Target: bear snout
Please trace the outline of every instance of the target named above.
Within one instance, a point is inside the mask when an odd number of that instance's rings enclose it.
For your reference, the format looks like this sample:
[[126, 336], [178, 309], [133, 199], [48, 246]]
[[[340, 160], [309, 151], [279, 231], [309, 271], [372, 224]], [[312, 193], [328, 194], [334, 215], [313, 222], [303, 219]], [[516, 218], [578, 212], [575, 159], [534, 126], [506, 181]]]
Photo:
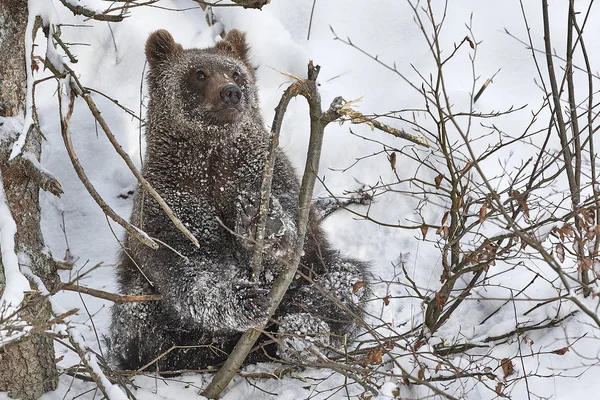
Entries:
[[220, 92], [220, 96], [223, 102], [228, 105], [235, 105], [239, 103], [242, 97], [242, 93], [240, 89], [237, 85], [229, 84], [224, 87]]

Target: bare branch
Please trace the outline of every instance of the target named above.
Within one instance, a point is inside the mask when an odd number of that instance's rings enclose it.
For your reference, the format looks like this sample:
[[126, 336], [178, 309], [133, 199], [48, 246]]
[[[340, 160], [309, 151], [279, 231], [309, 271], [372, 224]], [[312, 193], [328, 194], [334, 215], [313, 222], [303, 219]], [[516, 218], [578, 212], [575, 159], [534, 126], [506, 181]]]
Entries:
[[76, 292], [111, 301], [117, 303], [134, 302], [157, 301], [161, 300], [163, 296], [157, 295], [121, 295], [100, 290], [86, 287], [70, 283], [60, 283], [58, 289], [63, 290]]
[[[311, 130], [306, 162], [299, 197], [298, 234], [292, 258], [286, 268], [278, 277], [270, 293], [272, 303], [268, 312], [269, 317], [274, 313], [285, 294], [296, 272], [299, 262], [304, 250], [304, 244], [313, 191], [319, 166], [323, 135], [325, 126], [339, 115], [337, 112], [342, 105], [340, 97], [336, 99], [329, 110], [323, 114], [321, 107], [320, 96], [317, 89], [316, 81], [321, 67], [315, 65], [310, 61], [308, 67], [308, 79], [299, 81], [298, 93], [305, 97], [309, 104], [311, 120]], [[264, 328], [264, 327], [250, 329], [243, 334], [225, 363], [202, 394], [210, 398], [218, 398], [240, 367]]]
[[125, 18], [121, 15], [111, 15], [102, 13], [98, 13], [94, 11], [88, 9], [82, 6], [76, 5], [71, 4], [68, 0], [60, 0], [63, 5], [76, 15], [81, 15], [95, 20], [113, 22], [120, 22]]
[[73, 147], [69, 126], [69, 121], [73, 111], [75, 91], [71, 91], [70, 102], [68, 107], [68, 111], [66, 117], [62, 112], [62, 94], [58, 95], [60, 116], [61, 132], [66, 149], [73, 166], [80, 180], [88, 192], [105, 214], [109, 216], [116, 222], [126, 229], [129, 233], [142, 243], [154, 249], [158, 248], [158, 244], [142, 231], [125, 220], [114, 211], [102, 198], [88, 179], [83, 168], [80, 163]]

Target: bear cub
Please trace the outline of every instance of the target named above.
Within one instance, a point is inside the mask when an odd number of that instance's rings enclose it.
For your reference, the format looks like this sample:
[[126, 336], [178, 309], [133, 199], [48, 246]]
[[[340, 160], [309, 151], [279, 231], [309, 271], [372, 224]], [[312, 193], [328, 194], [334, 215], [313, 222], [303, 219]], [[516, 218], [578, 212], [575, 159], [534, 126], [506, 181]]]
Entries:
[[[254, 248], [253, 242], [262, 178], [269, 138], [260, 113], [254, 71], [249, 62], [249, 49], [243, 33], [234, 29], [213, 47], [204, 49], [183, 49], [166, 30], [151, 33], [145, 48], [149, 69], [147, 79], [150, 97], [145, 131], [147, 144], [142, 174], [172, 208], [175, 214], [201, 243], [197, 248], [177, 229], [152, 197], [137, 188], [131, 222], [162, 244], [156, 251], [127, 236], [117, 271], [120, 292], [129, 295], [160, 294], [161, 301], [114, 304], [112, 308], [112, 323], [108, 341], [112, 363], [123, 369], [135, 370], [152, 363], [151, 370], [166, 371], [203, 368], [223, 362], [243, 332], [264, 322], [269, 304], [268, 294], [278, 274], [290, 258], [296, 237], [299, 183], [295, 171], [284, 153], [278, 150], [273, 179], [262, 274], [255, 280], [251, 279], [250, 262]], [[353, 318], [362, 314], [368, 289], [363, 287], [369, 276], [366, 263], [342, 257], [330, 247], [315, 215], [312, 211], [305, 249], [297, 277], [267, 327], [276, 344], [259, 351], [250, 360], [259, 360], [273, 355], [290, 360], [301, 360], [308, 345], [334, 346], [353, 330]]]

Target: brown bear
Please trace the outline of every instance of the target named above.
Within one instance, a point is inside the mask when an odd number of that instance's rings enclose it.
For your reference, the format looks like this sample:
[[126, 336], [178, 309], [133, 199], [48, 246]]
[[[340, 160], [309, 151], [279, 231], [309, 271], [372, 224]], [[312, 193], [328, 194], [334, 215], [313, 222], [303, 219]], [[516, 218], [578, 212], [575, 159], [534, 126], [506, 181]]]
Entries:
[[[245, 329], [264, 324], [269, 303], [268, 293], [278, 273], [286, 265], [296, 238], [299, 183], [295, 172], [284, 152], [278, 150], [273, 180], [262, 275], [251, 281], [250, 261], [254, 248], [253, 235], [269, 136], [260, 114], [254, 71], [249, 62], [249, 50], [243, 33], [234, 29], [212, 48], [183, 50], [167, 30], [152, 33], [146, 44], [149, 96], [146, 131], [147, 145], [142, 173], [200, 242], [197, 248], [177, 229], [151, 196], [137, 189], [131, 221], [162, 244], [158, 250], [152, 250], [130, 237], [126, 238], [117, 272], [120, 291], [125, 294], [161, 294], [162, 301], [115, 304], [112, 309], [112, 323], [108, 342], [112, 361], [120, 368], [134, 370], [153, 362], [151, 369], [161, 371], [205, 368], [223, 362]], [[367, 290], [361, 286], [369, 277], [366, 263], [342, 257], [330, 247], [316, 217], [312, 212], [305, 250], [297, 276], [267, 328], [278, 343], [250, 359], [257, 360], [267, 354], [294, 360], [310, 344], [334, 345], [353, 329], [353, 319], [362, 313]]]

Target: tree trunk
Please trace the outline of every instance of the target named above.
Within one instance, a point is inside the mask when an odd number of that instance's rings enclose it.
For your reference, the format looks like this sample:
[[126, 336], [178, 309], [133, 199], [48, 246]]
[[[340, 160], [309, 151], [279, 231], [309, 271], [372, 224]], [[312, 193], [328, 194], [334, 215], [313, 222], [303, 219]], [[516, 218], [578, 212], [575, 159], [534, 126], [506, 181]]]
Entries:
[[[52, 339], [44, 334], [44, 324], [51, 316], [49, 302], [40, 295], [32, 294], [25, 297], [24, 306], [20, 316], [31, 324], [42, 328], [15, 343], [11, 343], [0, 349], [0, 391], [7, 391], [9, 396], [24, 399], [37, 399], [44, 393], [57, 387], [58, 379]], [[8, 204], [17, 226], [17, 233], [15, 237], [15, 248], [17, 252], [25, 254], [29, 260], [28, 266], [46, 285], [51, 291], [58, 281], [51, 260], [44, 253], [40, 225], [39, 185], [33, 176], [30, 163], [20, 157], [8, 163], [11, 146], [10, 141], [0, 142], [0, 170]], [[25, 39], [28, 14], [26, 0], [0, 0], [0, 115], [4, 117], [12, 117], [25, 110], [26, 78], [26, 71], [25, 52], [33, 49], [25, 49]], [[41, 151], [41, 135], [37, 129], [32, 129], [22, 151], [33, 154], [39, 161]], [[4, 269], [0, 262], [0, 295], [3, 291]]]

